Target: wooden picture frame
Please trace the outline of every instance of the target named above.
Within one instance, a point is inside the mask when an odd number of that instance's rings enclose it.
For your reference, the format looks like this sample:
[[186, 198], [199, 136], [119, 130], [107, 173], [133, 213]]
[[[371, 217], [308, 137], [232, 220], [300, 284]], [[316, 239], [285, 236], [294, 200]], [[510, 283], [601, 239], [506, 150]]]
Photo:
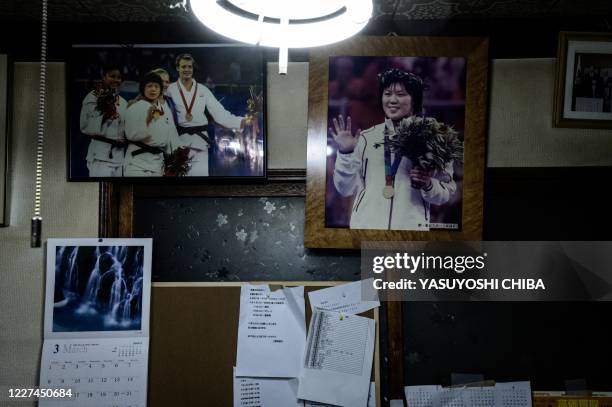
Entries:
[[[309, 100], [305, 242], [307, 248], [359, 248], [362, 241], [422, 240], [480, 240], [482, 235], [483, 185], [485, 158], [485, 143], [487, 100], [488, 62], [488, 39], [475, 37], [356, 37], [340, 44], [311, 50], [309, 77]], [[329, 226], [326, 222], [326, 191], [329, 187], [329, 169], [334, 167], [327, 158], [330, 146], [327, 141], [331, 138], [328, 129], [333, 123], [328, 116], [331, 62], [333, 58], [347, 56], [351, 58], [364, 57], [380, 58], [390, 60], [394, 57], [419, 59], [464, 59], [464, 65], [464, 157], [461, 203], [459, 211], [460, 225], [454, 230], [432, 230], [350, 229], [346, 227]], [[424, 116], [427, 116], [427, 101], [423, 100]], [[385, 62], [388, 66], [393, 64]]]
[[557, 57], [553, 119], [553, 127], [607, 129], [612, 129], [612, 33], [566, 32], [560, 32], [559, 37]]

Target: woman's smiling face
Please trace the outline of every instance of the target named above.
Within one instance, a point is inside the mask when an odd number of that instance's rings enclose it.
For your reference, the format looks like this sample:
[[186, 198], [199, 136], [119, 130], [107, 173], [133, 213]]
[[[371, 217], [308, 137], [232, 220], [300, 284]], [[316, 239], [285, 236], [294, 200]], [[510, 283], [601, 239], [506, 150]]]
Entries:
[[154, 101], [154, 100], [158, 99], [161, 93], [161, 89], [159, 84], [154, 82], [150, 82], [145, 85], [144, 90], [144, 97], [150, 101]]
[[119, 70], [115, 69], [105, 73], [103, 76], [103, 82], [111, 88], [116, 90], [117, 89], [118, 89], [121, 84], [122, 80], [122, 76]]
[[383, 110], [387, 118], [394, 120], [398, 120], [410, 116], [412, 113], [412, 97], [406, 90], [403, 84], [399, 83], [393, 83], [383, 91], [382, 98], [382, 104]]

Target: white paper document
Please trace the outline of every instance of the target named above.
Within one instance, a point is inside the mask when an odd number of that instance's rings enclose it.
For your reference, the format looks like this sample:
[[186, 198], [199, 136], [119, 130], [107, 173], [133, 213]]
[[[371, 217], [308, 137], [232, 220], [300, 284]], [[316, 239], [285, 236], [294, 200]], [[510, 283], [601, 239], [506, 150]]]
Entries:
[[236, 377], [234, 367], [233, 392], [234, 402], [233, 407], [303, 407], [303, 402], [297, 399], [297, 393], [298, 383], [297, 379], [250, 378], [248, 377]]
[[315, 308], [331, 311], [341, 312], [349, 314], [358, 314], [380, 306], [377, 293], [372, 284], [374, 279], [372, 278], [366, 280], [354, 282], [314, 291], [308, 293], [311, 309], [314, 313]]
[[40, 399], [39, 406], [85, 406], [146, 407], [149, 339], [149, 317], [151, 282], [151, 239], [49, 239], [47, 243], [47, 270], [45, 304], [44, 336], [40, 375], [40, 388], [53, 389], [70, 389], [70, 397]]
[[[376, 400], [376, 389], [375, 382], [371, 382], [370, 384], [370, 388], [368, 398], [368, 402], [367, 407], [377, 407]], [[329, 404], [321, 403], [310, 401], [305, 401], [304, 407], [336, 407], [336, 406]]]
[[474, 387], [463, 387], [447, 388], [437, 385], [415, 386], [409, 386], [405, 387], [405, 393], [407, 401], [411, 407], [532, 407], [530, 382], [511, 382], [509, 383], [498, 383], [494, 386]]
[[346, 407], [363, 407], [367, 406], [373, 358], [375, 334], [375, 321], [372, 319], [329, 311], [315, 310], [310, 323], [303, 367], [300, 377], [298, 392], [298, 397], [302, 399]]
[[284, 288], [272, 292], [268, 285], [247, 285], [242, 286], [241, 291], [237, 354], [236, 377], [259, 377], [292, 378], [298, 377], [302, 363], [306, 340], [304, 287]]

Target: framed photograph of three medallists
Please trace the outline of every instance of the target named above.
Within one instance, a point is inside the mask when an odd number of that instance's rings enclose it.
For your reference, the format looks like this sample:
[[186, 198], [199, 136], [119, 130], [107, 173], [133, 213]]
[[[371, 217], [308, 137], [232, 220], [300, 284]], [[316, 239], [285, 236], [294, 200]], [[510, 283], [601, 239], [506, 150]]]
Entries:
[[359, 248], [364, 241], [441, 240], [481, 240], [488, 63], [488, 41], [482, 38], [404, 37], [357, 37], [336, 45], [320, 48], [311, 52], [309, 80], [309, 102], [305, 247]]
[[135, 44], [131, 45], [73, 45], [68, 69], [68, 172], [70, 181], [94, 181], [170, 179], [199, 180], [210, 179], [250, 179], [265, 178], [267, 165], [265, 67], [261, 48], [237, 44]]

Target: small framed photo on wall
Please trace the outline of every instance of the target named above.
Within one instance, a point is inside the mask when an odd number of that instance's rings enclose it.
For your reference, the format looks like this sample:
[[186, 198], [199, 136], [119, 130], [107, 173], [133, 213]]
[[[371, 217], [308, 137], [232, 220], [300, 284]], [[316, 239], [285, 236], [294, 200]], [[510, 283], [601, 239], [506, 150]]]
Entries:
[[484, 166], [488, 40], [481, 38], [402, 37], [357, 37], [336, 45], [311, 51], [310, 70], [305, 246], [313, 247], [359, 248], [362, 241], [401, 240], [480, 240], [482, 225], [482, 193]]
[[73, 45], [67, 80], [69, 87], [68, 114], [69, 177], [70, 181], [92, 181], [126, 179], [142, 179], [264, 178], [266, 173], [265, 70], [261, 48], [239, 44], [139, 44], [127, 46], [113, 45]]
[[561, 32], [559, 37], [553, 123], [555, 127], [600, 128], [607, 128], [612, 129], [612, 34], [606, 33]]

